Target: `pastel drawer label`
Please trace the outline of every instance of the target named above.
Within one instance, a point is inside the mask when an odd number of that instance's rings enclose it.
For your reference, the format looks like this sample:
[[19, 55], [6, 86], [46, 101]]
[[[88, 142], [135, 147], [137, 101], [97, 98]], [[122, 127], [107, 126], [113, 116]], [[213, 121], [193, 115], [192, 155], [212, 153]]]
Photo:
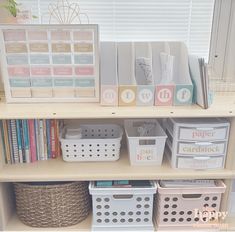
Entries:
[[94, 87], [95, 85], [95, 81], [92, 79], [75, 79], [75, 86], [80, 87]]
[[225, 142], [219, 143], [204, 143], [200, 142], [202, 143], [179, 143], [178, 146], [178, 154], [189, 155], [213, 155], [224, 154], [225, 152], [226, 144]]
[[93, 40], [93, 32], [91, 31], [75, 31], [74, 34], [74, 40]]
[[75, 55], [74, 58], [74, 63], [77, 64], [93, 64], [93, 55], [83, 54], [79, 55]]
[[48, 67], [31, 67], [31, 75], [40, 76], [47, 76], [51, 75], [51, 69]]
[[51, 32], [51, 39], [54, 40], [68, 40], [72, 39], [70, 37], [70, 31], [64, 30], [55, 30]]
[[5, 45], [6, 49], [6, 52], [9, 53], [27, 53], [27, 47], [25, 43], [10, 43]]
[[30, 51], [33, 52], [47, 52], [49, 51], [48, 46], [48, 44], [44, 43], [32, 43], [30, 44], [29, 45]]
[[31, 40], [47, 40], [48, 38], [47, 33], [46, 31], [34, 30], [29, 30], [28, 33], [28, 39]]
[[31, 96], [31, 89], [29, 88], [24, 88], [26, 87], [22, 88], [13, 88], [12, 86], [11, 91], [11, 96], [14, 98], [30, 98]]
[[76, 87], [76, 96], [79, 97], [94, 97], [95, 95], [95, 88], [90, 87], [86, 88], [82, 87], [78, 87], [77, 89]]
[[28, 64], [28, 56], [24, 55], [8, 55], [7, 57], [7, 61], [8, 65], [21, 65]]
[[211, 128], [190, 128], [180, 127], [179, 132], [179, 139], [186, 140], [206, 141], [219, 140], [223, 140], [227, 138], [227, 127]]
[[75, 74], [81, 76], [93, 75], [94, 73], [94, 68], [92, 67], [75, 67]]
[[50, 60], [48, 55], [30, 55], [30, 63], [33, 64], [50, 64]]
[[10, 86], [13, 87], [30, 87], [30, 79], [26, 78], [10, 78]]
[[151, 147], [149, 146], [145, 146], [137, 148], [136, 155], [136, 161], [139, 162], [145, 161], [150, 162], [156, 160], [157, 156], [156, 157], [157, 151], [156, 146]]
[[59, 66], [61, 67], [54, 67], [53, 70], [54, 75], [72, 75], [73, 71], [72, 73], [72, 67], [65, 67], [61, 66], [63, 67]]
[[74, 51], [77, 52], [93, 52], [93, 44], [89, 43], [76, 43], [78, 44], [74, 44]]
[[26, 39], [26, 35], [25, 30], [21, 29], [11, 29], [7, 30], [4, 30], [3, 33], [5, 42], [6, 41], [25, 41]]
[[70, 64], [72, 63], [71, 58], [71, 56], [69, 55], [53, 55], [52, 58], [53, 63], [56, 64]]
[[71, 46], [70, 44], [62, 43], [53, 43], [52, 46], [52, 52], [58, 52], [56, 53], [67, 52], [71, 52]]
[[203, 157], [199, 158], [193, 157], [178, 157], [177, 162], [177, 168], [195, 169], [207, 169], [218, 168], [222, 168], [223, 166], [223, 160], [224, 160], [223, 156], [218, 156], [220, 157]]
[[30, 76], [30, 73], [29, 68], [25, 67], [9, 67], [8, 70], [9, 76], [21, 76], [25, 77]]
[[72, 87], [73, 85], [73, 79], [59, 78], [55, 78], [54, 81], [54, 86], [59, 87]]
[[32, 82], [32, 87], [51, 87], [52, 85], [52, 79], [50, 78], [36, 78], [31, 80]]

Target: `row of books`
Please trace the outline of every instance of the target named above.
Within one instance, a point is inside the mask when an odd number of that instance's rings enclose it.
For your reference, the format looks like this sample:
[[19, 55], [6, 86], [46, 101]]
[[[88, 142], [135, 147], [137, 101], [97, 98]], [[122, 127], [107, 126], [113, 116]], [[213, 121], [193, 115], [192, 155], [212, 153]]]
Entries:
[[59, 120], [51, 119], [33, 119], [25, 120], [14, 119], [12, 120], [2, 120], [0, 123], [0, 128], [3, 152], [4, 154], [6, 164], [23, 163], [29, 163], [34, 162], [38, 160], [46, 160], [51, 158], [55, 158], [61, 155], [59, 139]]

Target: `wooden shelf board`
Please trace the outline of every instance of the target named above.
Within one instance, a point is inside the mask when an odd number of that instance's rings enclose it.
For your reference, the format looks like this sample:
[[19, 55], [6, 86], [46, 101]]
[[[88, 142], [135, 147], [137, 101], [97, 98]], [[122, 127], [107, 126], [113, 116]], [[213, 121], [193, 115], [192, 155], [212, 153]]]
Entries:
[[[91, 229], [92, 215], [90, 214], [85, 220], [78, 224], [73, 226], [68, 227], [56, 228], [37, 228], [31, 227], [26, 225], [21, 222], [16, 214], [14, 214], [10, 219], [4, 231], [80, 231], [78, 232], [87, 231], [91, 231]], [[219, 232], [235, 231], [235, 225], [234, 220], [235, 218], [228, 218], [227, 222], [223, 223], [218, 231], [218, 229], [208, 229], [204, 228], [192, 229], [189, 228], [185, 229], [179, 229], [175, 228], [171, 231], [178, 231], [197, 232], [195, 231], [202, 232]], [[163, 232], [170, 232], [170, 230], [156, 228], [156, 231]]]
[[4, 165], [2, 169], [0, 169], [0, 182], [23, 181], [62, 181], [66, 180], [71, 181], [81, 180], [85, 181], [92, 180], [118, 180], [123, 179], [136, 180], [147, 179], [151, 180], [164, 179], [193, 179], [197, 178], [208, 179], [213, 178], [217, 179], [222, 178], [232, 178], [233, 172], [230, 170], [225, 169], [217, 170], [195, 170], [172, 169], [166, 160], [163, 162], [162, 166], [130, 166], [127, 150], [123, 149], [120, 159], [118, 161], [110, 162], [71, 162], [73, 163], [64, 162], [61, 158], [45, 161], [40, 161], [29, 164], [22, 164]]
[[155, 106], [143, 107], [106, 107], [102, 106], [98, 103], [32, 103], [18, 104], [14, 103], [6, 104], [4, 97], [1, 98], [0, 105], [0, 119], [13, 119], [36, 118], [47, 118], [70, 119], [84, 119], [88, 118], [92, 119], [105, 118], [150, 118], [173, 117], [231, 117], [235, 116], [235, 93], [234, 95], [214, 96], [214, 102], [210, 108], [206, 110], [201, 108], [197, 105], [185, 106], [173, 106], [159, 107]]
[[19, 219], [16, 214], [12, 216], [7, 225], [5, 229], [5, 231], [48, 231], [46, 232], [51, 231], [91, 231], [91, 224], [92, 218], [91, 214], [83, 221], [76, 225], [68, 227], [54, 228], [36, 228], [28, 226], [22, 223]]

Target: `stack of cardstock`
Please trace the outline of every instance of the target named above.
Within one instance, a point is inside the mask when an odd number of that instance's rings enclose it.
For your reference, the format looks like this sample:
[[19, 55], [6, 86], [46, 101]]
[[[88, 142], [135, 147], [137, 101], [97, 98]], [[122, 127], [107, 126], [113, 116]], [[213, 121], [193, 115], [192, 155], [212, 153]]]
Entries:
[[2, 54], [1, 60], [6, 96], [9, 102], [56, 102], [66, 101], [89, 102], [94, 102], [99, 100], [99, 66], [98, 43], [98, 30], [97, 25], [9, 25], [1, 26], [0, 37]]

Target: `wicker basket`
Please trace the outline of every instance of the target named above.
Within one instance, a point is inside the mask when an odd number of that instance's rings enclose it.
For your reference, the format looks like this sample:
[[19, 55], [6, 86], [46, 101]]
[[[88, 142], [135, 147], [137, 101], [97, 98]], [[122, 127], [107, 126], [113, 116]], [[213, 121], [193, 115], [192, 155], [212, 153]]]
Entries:
[[85, 219], [88, 215], [90, 211], [91, 205], [91, 199], [89, 195], [88, 186], [88, 182], [56, 182], [50, 183], [14, 183], [14, 187], [16, 199], [17, 214], [21, 221], [27, 225], [34, 227], [64, 227], [74, 225], [80, 222]]

